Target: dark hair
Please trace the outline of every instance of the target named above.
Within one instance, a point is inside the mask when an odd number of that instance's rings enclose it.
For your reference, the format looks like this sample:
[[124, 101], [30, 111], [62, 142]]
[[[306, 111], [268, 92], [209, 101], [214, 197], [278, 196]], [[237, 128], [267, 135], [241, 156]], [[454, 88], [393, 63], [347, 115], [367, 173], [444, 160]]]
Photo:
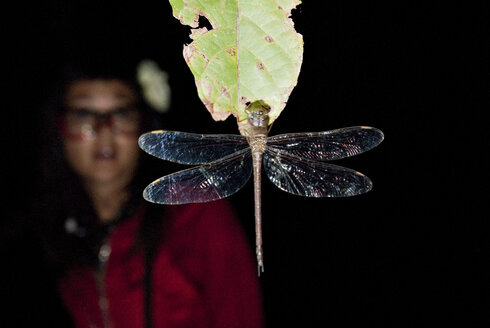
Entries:
[[[96, 258], [95, 250], [111, 228], [100, 223], [89, 199], [77, 175], [70, 169], [62, 150], [62, 140], [56, 119], [62, 114], [65, 94], [71, 83], [81, 80], [116, 79], [124, 81], [138, 94], [137, 104], [141, 114], [141, 132], [161, 128], [161, 117], [144, 102], [140, 88], [136, 80], [136, 65], [123, 64], [112, 61], [102, 61], [94, 60], [63, 65], [55, 85], [53, 93], [42, 110], [40, 118], [40, 136], [39, 140], [41, 169], [37, 200], [34, 212], [36, 226], [53, 269], [60, 273], [72, 266], [88, 264], [95, 264]], [[149, 208], [141, 226], [139, 235], [136, 240], [135, 247], [141, 248], [147, 256], [151, 256], [152, 249], [160, 237], [162, 212], [163, 207], [148, 204]], [[139, 168], [130, 186], [131, 198], [121, 216], [121, 220], [128, 216], [142, 200], [142, 190], [148, 183], [156, 178], [153, 172], [154, 161], [143, 155], [139, 162]], [[69, 217], [76, 218], [77, 230], [67, 232], [66, 225]]]

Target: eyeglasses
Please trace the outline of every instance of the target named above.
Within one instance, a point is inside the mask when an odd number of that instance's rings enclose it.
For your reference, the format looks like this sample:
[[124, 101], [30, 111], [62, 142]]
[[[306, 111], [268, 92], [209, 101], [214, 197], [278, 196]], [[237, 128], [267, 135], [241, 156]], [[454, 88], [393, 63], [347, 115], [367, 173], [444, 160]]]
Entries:
[[85, 109], [67, 110], [61, 122], [61, 130], [64, 136], [69, 138], [85, 140], [95, 138], [100, 129], [104, 126], [108, 126], [113, 134], [133, 134], [139, 132], [140, 120], [139, 111], [135, 108], [120, 108], [108, 112], [102, 113], [93, 110]]

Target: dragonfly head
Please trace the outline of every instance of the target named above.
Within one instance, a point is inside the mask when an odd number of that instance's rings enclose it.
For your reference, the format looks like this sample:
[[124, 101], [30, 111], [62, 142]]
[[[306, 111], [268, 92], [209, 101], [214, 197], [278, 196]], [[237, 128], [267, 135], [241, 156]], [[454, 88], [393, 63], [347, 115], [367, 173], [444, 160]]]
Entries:
[[269, 122], [269, 118], [268, 114], [271, 108], [263, 100], [259, 100], [252, 103], [249, 103], [246, 109], [248, 113], [248, 120], [251, 125], [255, 127], [267, 128]]

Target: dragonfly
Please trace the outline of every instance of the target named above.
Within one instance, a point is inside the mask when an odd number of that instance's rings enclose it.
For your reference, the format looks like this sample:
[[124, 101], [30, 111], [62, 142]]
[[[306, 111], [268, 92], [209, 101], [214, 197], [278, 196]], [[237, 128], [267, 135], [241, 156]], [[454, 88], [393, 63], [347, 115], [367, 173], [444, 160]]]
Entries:
[[266, 105], [248, 107], [248, 123], [250, 128], [248, 136], [229, 134], [199, 134], [162, 130], [149, 132], [141, 135], [138, 141], [139, 147], [148, 153], [161, 159], [177, 163], [196, 166], [159, 178], [147, 186], [143, 192], [143, 197], [148, 201], [161, 204], [180, 204], [206, 202], [217, 200], [230, 196], [242, 188], [253, 174], [255, 211], [256, 252], [259, 276], [264, 270], [262, 236], [261, 172], [262, 166], [270, 181], [281, 190], [297, 195], [309, 197], [344, 197], [362, 194], [372, 189], [372, 182], [368, 177], [357, 171], [326, 162], [353, 156], [369, 150], [380, 144], [385, 136], [381, 131], [373, 127], [357, 126], [319, 132], [291, 133], [268, 136], [269, 112], [270, 108]]

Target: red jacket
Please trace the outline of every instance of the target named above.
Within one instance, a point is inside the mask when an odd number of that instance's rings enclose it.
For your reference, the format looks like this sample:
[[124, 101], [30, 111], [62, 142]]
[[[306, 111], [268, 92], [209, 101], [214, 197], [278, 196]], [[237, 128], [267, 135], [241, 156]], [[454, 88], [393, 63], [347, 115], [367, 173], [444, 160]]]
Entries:
[[[192, 327], [261, 328], [263, 324], [260, 290], [258, 281], [255, 260], [251, 257], [250, 247], [241, 229], [225, 201], [208, 203], [173, 206], [166, 207], [165, 234], [153, 266], [152, 312], [154, 327]], [[130, 253], [144, 210], [143, 206], [133, 217], [120, 224], [110, 236], [109, 243], [111, 250], [104, 275], [97, 281], [94, 269], [86, 267], [71, 270], [58, 282], [62, 298], [78, 327], [89, 327], [138, 328], [144, 325], [143, 259], [141, 255]], [[102, 310], [104, 303], [103, 294], [107, 302], [106, 311]], [[104, 327], [104, 314], [107, 322]]]

